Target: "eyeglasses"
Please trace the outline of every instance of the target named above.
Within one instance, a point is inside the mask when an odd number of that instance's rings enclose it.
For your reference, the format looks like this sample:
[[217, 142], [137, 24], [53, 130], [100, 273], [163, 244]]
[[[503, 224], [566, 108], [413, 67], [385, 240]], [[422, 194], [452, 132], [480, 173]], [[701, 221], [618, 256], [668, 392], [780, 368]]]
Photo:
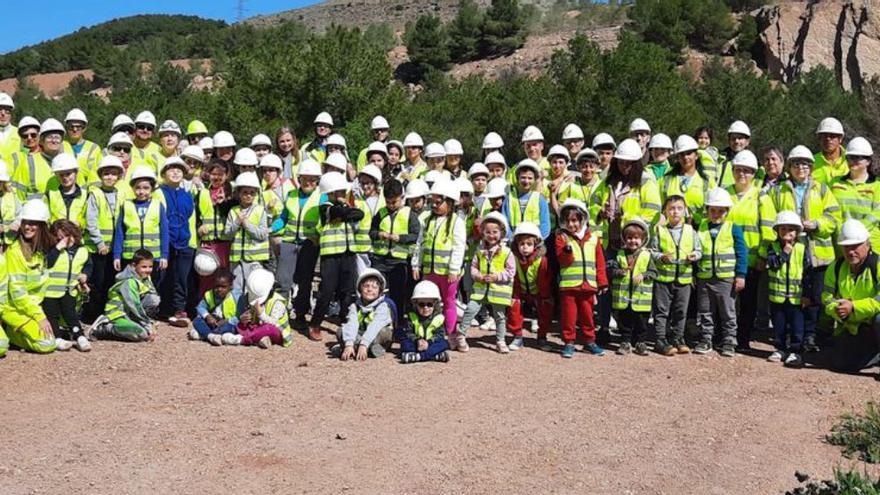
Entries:
[[798, 161], [796, 162], [792, 162], [790, 166], [792, 167], [790, 168], [811, 168], [813, 164], [807, 161]]
[[126, 154], [130, 153], [131, 148], [129, 147], [125, 147], [113, 146], [108, 149], [112, 152], [117, 152], [126, 153]]
[[44, 134], [41, 138], [47, 141], [61, 141], [62, 137], [62, 134], [58, 133], [52, 133], [48, 134]]
[[419, 308], [432, 308], [436, 305], [432, 302], [421, 302], [417, 304]]
[[12, 113], [12, 109], [8, 107], [0, 107], [0, 113], [6, 114], [10, 114]]
[[83, 129], [86, 125], [79, 123], [71, 123], [67, 124], [67, 129], [78, 130]]
[[35, 133], [22, 133], [21, 136], [22, 138], [27, 139], [35, 139], [38, 137], [38, 133], [34, 132]]
[[147, 124], [137, 124], [136, 127], [137, 130], [147, 130], [152, 132], [154, 130], [154, 126]]

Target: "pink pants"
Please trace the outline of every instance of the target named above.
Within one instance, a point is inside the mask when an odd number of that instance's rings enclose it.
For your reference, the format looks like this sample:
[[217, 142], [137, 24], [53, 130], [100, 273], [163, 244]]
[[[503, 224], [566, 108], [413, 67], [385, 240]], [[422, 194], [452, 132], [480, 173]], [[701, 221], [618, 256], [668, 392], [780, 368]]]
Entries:
[[256, 325], [239, 323], [237, 330], [242, 339], [241, 345], [254, 345], [265, 336], [269, 336], [272, 343], [278, 345], [283, 345], [283, 339], [282, 332], [274, 325], [266, 323]]
[[441, 296], [444, 310], [445, 324], [447, 334], [455, 333], [457, 321], [457, 312], [456, 299], [457, 291], [460, 279], [455, 282], [450, 283], [446, 275], [441, 275], [429, 273], [424, 275], [425, 279], [434, 283], [438, 286]]

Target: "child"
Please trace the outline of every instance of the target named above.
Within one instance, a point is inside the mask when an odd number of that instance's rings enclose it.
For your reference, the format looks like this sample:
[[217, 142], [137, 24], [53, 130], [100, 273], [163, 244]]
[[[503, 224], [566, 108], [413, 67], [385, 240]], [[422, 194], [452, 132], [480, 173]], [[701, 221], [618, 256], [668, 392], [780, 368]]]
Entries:
[[405, 197], [406, 205], [418, 216], [420, 223], [424, 226], [425, 222], [432, 211], [427, 205], [427, 197], [429, 193], [429, 188], [425, 182], [421, 179], [413, 179], [406, 185], [405, 192]]
[[807, 254], [805, 245], [797, 240], [803, 227], [800, 217], [793, 211], [783, 211], [777, 214], [774, 228], [777, 232], [778, 240], [763, 248], [769, 282], [769, 297], [773, 326], [775, 333], [774, 343], [776, 350], [767, 359], [772, 362], [782, 362], [789, 367], [803, 367], [803, 359], [801, 355], [804, 336], [804, 322], [803, 299], [811, 294], [810, 277], [804, 276], [811, 266], [811, 257]]
[[354, 243], [353, 250], [357, 255], [357, 265], [359, 274], [363, 272], [370, 264], [369, 254], [372, 248], [370, 233], [373, 219], [381, 208], [385, 207], [385, 200], [381, 193], [380, 186], [382, 179], [381, 169], [371, 164], [364, 167], [357, 175], [357, 183], [350, 196], [348, 204], [364, 213], [363, 217], [354, 227]]
[[[232, 188], [228, 181], [228, 171], [226, 165], [222, 162], [216, 161], [210, 163], [207, 167], [208, 183], [207, 187], [198, 191], [195, 197], [195, 217], [200, 247], [214, 253], [220, 261], [220, 267], [225, 268], [229, 267], [229, 252], [231, 243], [225, 234], [225, 222], [233, 201]], [[210, 277], [201, 277], [199, 289], [201, 295], [210, 289], [212, 283]]]
[[540, 193], [541, 177], [541, 169], [537, 163], [530, 159], [524, 159], [515, 168], [516, 173], [517, 187], [510, 190], [504, 209], [511, 228], [515, 228], [519, 223], [526, 221], [539, 225], [543, 238], [547, 239], [551, 230], [551, 225], [548, 200]]
[[254, 172], [244, 172], [235, 179], [235, 191], [238, 196], [239, 204], [230, 209], [226, 221], [225, 236], [231, 240], [230, 257], [230, 264], [234, 277], [234, 286], [240, 289], [244, 286], [244, 282], [249, 276], [250, 272], [262, 268], [264, 263], [269, 260], [269, 251], [267, 215], [263, 206], [256, 200], [261, 189], [259, 180]]
[[[506, 354], [511, 352], [505, 341], [506, 329], [506, 310], [512, 305], [513, 283], [516, 274], [515, 261], [509, 248], [502, 243], [502, 239], [506, 238], [507, 223], [505, 218], [496, 211], [485, 216], [481, 222], [482, 242], [473, 259], [470, 269], [474, 284], [472, 293], [463, 317], [458, 326], [458, 333], [462, 338], [466, 337], [469, 324], [484, 307], [493, 318], [496, 326], [496, 348], [499, 353]], [[468, 347], [459, 345], [457, 350], [467, 353]], [[517, 348], [521, 347], [521, 335], [518, 342], [514, 340]]]
[[110, 289], [105, 313], [97, 318], [91, 328], [89, 338], [93, 340], [119, 340], [135, 342], [153, 341], [156, 337], [155, 319], [158, 314], [160, 299], [151, 279], [154, 262], [153, 253], [144, 249], [138, 249], [133, 254], [129, 265], [116, 278], [116, 282]]
[[560, 267], [560, 323], [565, 344], [561, 354], [565, 358], [573, 358], [575, 351], [574, 343], [576, 338], [575, 326], [578, 321], [585, 338], [584, 351], [599, 356], [604, 355], [604, 351], [596, 342], [596, 334], [593, 319], [593, 308], [597, 295], [606, 291], [608, 286], [603, 252], [599, 237], [593, 236], [588, 227], [589, 214], [586, 205], [577, 199], [570, 198], [561, 205], [559, 220], [560, 227], [556, 237], [556, 252]]
[[384, 186], [385, 207], [381, 209], [373, 219], [370, 235], [373, 241], [370, 265], [380, 271], [389, 284], [389, 295], [399, 310], [403, 309], [408, 299], [407, 287], [410, 279], [409, 260], [420, 232], [421, 226], [418, 216], [411, 208], [403, 205], [403, 186], [397, 179], [390, 179]]
[[[279, 218], [284, 208], [284, 202], [293, 188], [292, 182], [282, 176], [283, 164], [280, 157], [267, 151], [265, 155], [260, 158], [259, 170], [263, 185], [262, 196], [268, 215], [268, 224], [272, 225], [275, 219]], [[270, 258], [269, 265], [270, 271], [276, 272], [277, 263], [280, 254], [281, 234], [272, 234], [269, 239], [270, 243]]]
[[4, 253], [14, 240], [19, 227], [19, 223], [18, 219], [20, 207], [20, 202], [17, 194], [12, 190], [12, 186], [6, 163], [0, 159], [0, 254]]
[[72, 221], [61, 219], [53, 223], [50, 230], [57, 243], [47, 256], [47, 265], [49, 269], [49, 279], [42, 304], [43, 309], [56, 337], [56, 350], [65, 351], [75, 346], [81, 352], [91, 351], [91, 345], [82, 332], [79, 314], [78, 304], [81, 294], [89, 294], [88, 281], [92, 268], [87, 249], [82, 244], [81, 229]]
[[671, 138], [667, 134], [659, 133], [652, 136], [648, 146], [648, 150], [651, 158], [650, 163], [646, 166], [646, 170], [652, 174], [656, 180], [660, 180], [667, 173], [670, 168], [669, 158], [673, 149]]
[[386, 282], [379, 270], [368, 268], [359, 277], [357, 283], [358, 297], [349, 307], [347, 320], [338, 330], [336, 335], [338, 343], [330, 352], [345, 362], [352, 358], [362, 362], [369, 356], [376, 358], [381, 357], [391, 346], [396, 317], [396, 311], [384, 294]]
[[89, 187], [86, 203], [85, 244], [90, 254], [92, 270], [89, 280], [91, 290], [83, 311], [85, 321], [90, 322], [103, 312], [106, 301], [106, 295], [114, 281], [113, 258], [111, 252], [113, 244], [115, 221], [121, 214], [124, 195], [117, 186], [120, 178], [124, 173], [122, 162], [116, 156], [107, 155], [101, 161], [96, 170], [100, 183]]
[[474, 192], [474, 201], [476, 210], [480, 211], [483, 201], [485, 201], [483, 194], [486, 190], [489, 179], [489, 171], [484, 164], [480, 162], [477, 162], [472, 165], [468, 171], [468, 178], [471, 182]]
[[432, 361], [445, 362], [449, 361], [447, 334], [443, 329], [444, 325], [444, 317], [439, 308], [441, 298], [439, 288], [430, 281], [423, 280], [414, 287], [411, 303], [413, 310], [407, 313], [402, 324], [400, 341], [401, 347], [401, 362], [406, 363], [412, 363], [422, 361]]
[[165, 161], [160, 171], [165, 182], [160, 188], [166, 209], [168, 230], [168, 273], [159, 288], [169, 323], [173, 326], [184, 328], [189, 326], [190, 322], [186, 309], [188, 294], [188, 278], [193, 265], [196, 245], [194, 215], [194, 203], [192, 195], [181, 186], [187, 166], [178, 156], [172, 156]]
[[263, 349], [268, 349], [273, 344], [289, 347], [292, 343], [292, 335], [288, 317], [288, 310], [286, 302], [273, 288], [275, 282], [274, 275], [266, 269], [258, 268], [250, 272], [246, 281], [246, 305], [240, 315], [236, 333], [223, 333], [221, 337], [222, 344], [229, 345], [256, 345]]
[[538, 318], [537, 343], [542, 350], [549, 350], [547, 335], [550, 329], [554, 308], [552, 294], [555, 277], [551, 272], [538, 227], [530, 222], [522, 222], [516, 229], [513, 235], [513, 246], [512, 251], [516, 259], [516, 276], [514, 283], [513, 302], [507, 313], [507, 330], [515, 337], [508, 349], [515, 351], [523, 347], [522, 333], [523, 321], [523, 304], [529, 304], [537, 308]]
[[698, 232], [702, 251], [702, 256], [698, 264], [697, 303], [697, 312], [703, 339], [695, 346], [694, 353], [705, 354], [711, 352], [714, 333], [716, 324], [720, 327], [722, 344], [721, 355], [727, 357], [734, 357], [737, 342], [736, 335], [737, 328], [736, 323], [735, 292], [740, 292], [744, 287], [748, 261], [748, 249], [744, 240], [742, 228], [726, 220], [727, 215], [733, 205], [732, 200], [726, 190], [719, 188], [710, 190], [706, 200], [707, 218], [701, 222]]
[[67, 219], [72, 221], [79, 227], [85, 226], [86, 195], [77, 182], [79, 164], [74, 156], [61, 152], [52, 159], [52, 170], [55, 175], [48, 183], [46, 193], [46, 201], [50, 211], [50, 222], [60, 219]]
[[241, 292], [233, 287], [233, 277], [229, 269], [221, 268], [213, 275], [214, 287], [206, 292], [196, 309], [197, 316], [192, 323], [192, 328], [188, 334], [189, 340], [206, 340], [214, 346], [222, 345], [221, 335], [228, 333], [235, 333], [239, 320], [238, 315]]
[[669, 356], [690, 353], [690, 348], [685, 344], [684, 333], [693, 280], [693, 263], [699, 260], [702, 254], [700, 240], [692, 226], [684, 222], [687, 209], [684, 197], [677, 195], [672, 195], [666, 198], [664, 206], [665, 225], [659, 224], [655, 227], [655, 233], [650, 242], [653, 260], [657, 271], [654, 287], [654, 322], [656, 337], [655, 350], [662, 355]]
[[153, 192], [157, 183], [155, 173], [147, 166], [141, 166], [133, 172], [130, 182], [134, 195], [134, 199], [126, 199], [117, 221], [113, 241], [113, 259], [114, 269], [118, 272], [122, 270], [123, 263], [129, 264], [137, 250], [148, 250], [152, 256], [151, 260], [158, 260], [158, 270], [151, 268], [150, 273], [154, 284], [161, 284], [162, 272], [167, 268], [169, 237], [165, 207], [160, 200], [153, 200]]
[[625, 222], [622, 231], [623, 248], [619, 251], [615, 259], [609, 265], [613, 275], [612, 288], [612, 306], [617, 312], [621, 341], [616, 353], [624, 356], [632, 351], [639, 355], [648, 355], [645, 340], [652, 304], [653, 281], [657, 273], [652, 260], [650, 251], [646, 248], [649, 226], [638, 217]]

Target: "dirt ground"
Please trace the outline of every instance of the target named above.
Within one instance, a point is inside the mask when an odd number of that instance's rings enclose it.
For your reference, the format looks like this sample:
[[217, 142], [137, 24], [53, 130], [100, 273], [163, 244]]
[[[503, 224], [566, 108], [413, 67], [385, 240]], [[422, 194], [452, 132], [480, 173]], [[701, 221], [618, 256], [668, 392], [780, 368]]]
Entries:
[[97, 343], [93, 352], [37, 356], [14, 351], [0, 362], [0, 415], [6, 423], [0, 445], [0, 494], [58, 493], [457, 493], [772, 494], [794, 487], [796, 469], [827, 478], [835, 465], [855, 465], [822, 439], [839, 414], [877, 397], [878, 384], [871, 375], [847, 376], [816, 369], [790, 370], [757, 357], [683, 356], [589, 356], [580, 352], [572, 361], [531, 348], [506, 356], [491, 351], [492, 335], [475, 330], [478, 340], [467, 355], [455, 353], [451, 362], [401, 365], [390, 355], [363, 363], [345, 363], [329, 358], [325, 347], [297, 335], [291, 349], [213, 348], [206, 343], [186, 342], [184, 330], [163, 327], [159, 340], [151, 344]]

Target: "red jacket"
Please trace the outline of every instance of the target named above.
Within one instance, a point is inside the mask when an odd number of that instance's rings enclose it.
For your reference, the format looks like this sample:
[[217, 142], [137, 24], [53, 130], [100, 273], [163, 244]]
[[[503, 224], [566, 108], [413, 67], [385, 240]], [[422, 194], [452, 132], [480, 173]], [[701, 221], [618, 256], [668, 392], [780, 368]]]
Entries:
[[[574, 256], [571, 248], [568, 244], [569, 237], [575, 239], [582, 247], [591, 237], [591, 232], [587, 231], [583, 238], [579, 239], [575, 236], [565, 231], [560, 230], [556, 237], [556, 253], [560, 268], [571, 266], [574, 262]], [[594, 293], [601, 289], [607, 288], [609, 284], [606, 271], [604, 255], [601, 242], [597, 242], [595, 249], [596, 271], [596, 279], [599, 287], [593, 287], [587, 282], [583, 282], [580, 287], [572, 288], [561, 288], [562, 291], [583, 291]]]
[[[544, 256], [534, 255], [528, 259], [524, 260], [517, 257], [516, 261], [519, 269], [526, 272], [533, 262], [540, 264], [538, 269], [537, 278], [538, 297], [542, 299], [547, 299], [552, 297], [552, 290], [554, 279], [549, 266], [548, 259]], [[527, 297], [532, 294], [526, 294], [525, 289], [521, 284], [519, 276], [516, 276], [514, 283], [514, 297]]]

